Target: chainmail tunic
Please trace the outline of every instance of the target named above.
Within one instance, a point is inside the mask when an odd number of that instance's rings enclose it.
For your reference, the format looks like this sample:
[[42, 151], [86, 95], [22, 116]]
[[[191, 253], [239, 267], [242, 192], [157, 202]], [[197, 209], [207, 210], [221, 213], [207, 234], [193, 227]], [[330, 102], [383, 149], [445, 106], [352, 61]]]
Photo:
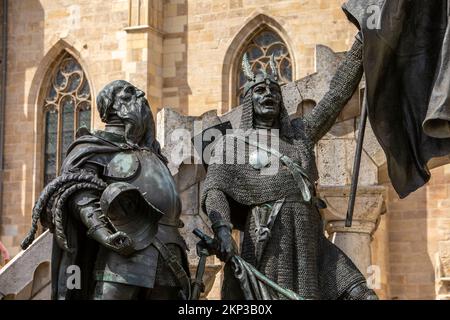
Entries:
[[[279, 168], [274, 174], [266, 175], [255, 169], [248, 163], [242, 164], [217, 164], [213, 162], [223, 159], [228, 150], [224, 147], [234, 140], [233, 136], [225, 136], [216, 146], [212, 162], [209, 167], [202, 195], [202, 206], [213, 222], [222, 219], [233, 223], [235, 227], [244, 231], [241, 256], [281, 287], [295, 291], [303, 297], [309, 299], [333, 299], [342, 298], [349, 289], [365, 282], [364, 277], [346, 255], [324, 236], [322, 219], [315, 205], [303, 201], [297, 184], [289, 170], [280, 163]], [[288, 156], [299, 164], [307, 174], [312, 182], [317, 181], [318, 176], [315, 158], [314, 146], [329, 130], [357, 87], [362, 76], [362, 44], [357, 40], [339, 67], [331, 82], [329, 91], [311, 113], [302, 118], [291, 122], [283, 104], [280, 113], [280, 127], [279, 152]], [[260, 263], [256, 265], [255, 248], [255, 221], [250, 212], [252, 207], [266, 203], [270, 203], [284, 198], [286, 200], [277, 217], [265, 246]], [[256, 132], [253, 128], [253, 113], [252, 94], [250, 90], [245, 97], [240, 129], [248, 136]], [[238, 150], [236, 145], [231, 149], [237, 157]], [[247, 160], [250, 152], [246, 147], [245, 154]], [[275, 160], [272, 155], [271, 162]]]

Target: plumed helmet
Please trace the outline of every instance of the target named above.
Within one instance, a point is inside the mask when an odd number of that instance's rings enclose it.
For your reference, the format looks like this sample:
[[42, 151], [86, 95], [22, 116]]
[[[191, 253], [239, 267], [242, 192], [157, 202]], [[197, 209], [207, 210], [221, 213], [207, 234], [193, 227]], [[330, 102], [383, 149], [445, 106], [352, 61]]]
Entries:
[[272, 72], [269, 75], [264, 68], [261, 72], [255, 74], [252, 70], [252, 68], [246, 52], [243, 58], [242, 65], [242, 69], [247, 80], [246, 84], [244, 85], [244, 89], [243, 96], [245, 97], [249, 90], [259, 84], [264, 82], [267, 83], [274, 83], [279, 86], [278, 80], [279, 80], [278, 70], [276, 66], [275, 58], [273, 54], [270, 59], [269, 64]]

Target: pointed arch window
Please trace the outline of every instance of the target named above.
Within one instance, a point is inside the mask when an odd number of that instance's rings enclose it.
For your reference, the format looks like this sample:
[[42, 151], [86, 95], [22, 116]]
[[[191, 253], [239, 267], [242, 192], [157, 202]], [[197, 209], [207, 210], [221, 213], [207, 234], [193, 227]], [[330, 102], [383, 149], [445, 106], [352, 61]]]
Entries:
[[60, 167], [66, 156], [67, 150], [69, 146], [74, 140], [76, 131], [81, 127], [85, 127], [90, 130], [91, 126], [91, 92], [89, 84], [85, 74], [81, 66], [76, 59], [66, 52], [61, 58], [50, 79], [50, 83], [45, 96], [44, 105], [45, 136], [44, 157], [44, 183], [46, 184], [56, 177], [59, 171]]
[[271, 55], [274, 54], [280, 78], [280, 84], [285, 84], [291, 82], [293, 79], [293, 70], [291, 56], [286, 45], [280, 36], [272, 30], [268, 28], [265, 28], [260, 31], [251, 37], [242, 51], [237, 64], [239, 66], [237, 79], [236, 98], [237, 105], [243, 104], [243, 90], [246, 82], [246, 78], [240, 67], [242, 59], [245, 53], [247, 53], [254, 72], [264, 69], [270, 74], [271, 70], [269, 63]]

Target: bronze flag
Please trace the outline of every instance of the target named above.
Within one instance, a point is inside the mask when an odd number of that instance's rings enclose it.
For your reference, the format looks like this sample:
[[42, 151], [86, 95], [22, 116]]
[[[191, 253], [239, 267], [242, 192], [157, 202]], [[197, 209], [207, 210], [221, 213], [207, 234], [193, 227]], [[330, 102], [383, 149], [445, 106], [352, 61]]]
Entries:
[[432, 158], [450, 154], [450, 107], [449, 103], [450, 85], [449, 63], [450, 59], [450, 32], [448, 22], [449, 10], [449, 0], [350, 0], [342, 6], [349, 18], [362, 32], [364, 43], [364, 65], [369, 119], [374, 132], [387, 157], [388, 172], [394, 188], [402, 199], [428, 182], [431, 175], [426, 163]]

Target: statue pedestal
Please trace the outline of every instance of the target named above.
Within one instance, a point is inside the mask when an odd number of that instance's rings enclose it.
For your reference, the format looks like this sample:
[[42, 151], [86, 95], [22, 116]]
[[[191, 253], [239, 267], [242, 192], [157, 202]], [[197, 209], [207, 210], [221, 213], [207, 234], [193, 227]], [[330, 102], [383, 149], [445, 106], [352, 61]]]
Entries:
[[341, 249], [354, 263], [367, 278], [368, 274], [368, 268], [372, 265], [371, 252], [371, 246], [372, 236], [377, 229], [381, 216], [385, 211], [384, 198], [385, 188], [381, 186], [358, 187], [355, 205], [352, 228], [345, 227], [345, 222], [348, 205], [350, 187], [320, 187], [319, 190], [320, 197], [326, 202], [327, 206], [321, 213], [326, 224], [325, 229], [329, 236], [329, 239]]

